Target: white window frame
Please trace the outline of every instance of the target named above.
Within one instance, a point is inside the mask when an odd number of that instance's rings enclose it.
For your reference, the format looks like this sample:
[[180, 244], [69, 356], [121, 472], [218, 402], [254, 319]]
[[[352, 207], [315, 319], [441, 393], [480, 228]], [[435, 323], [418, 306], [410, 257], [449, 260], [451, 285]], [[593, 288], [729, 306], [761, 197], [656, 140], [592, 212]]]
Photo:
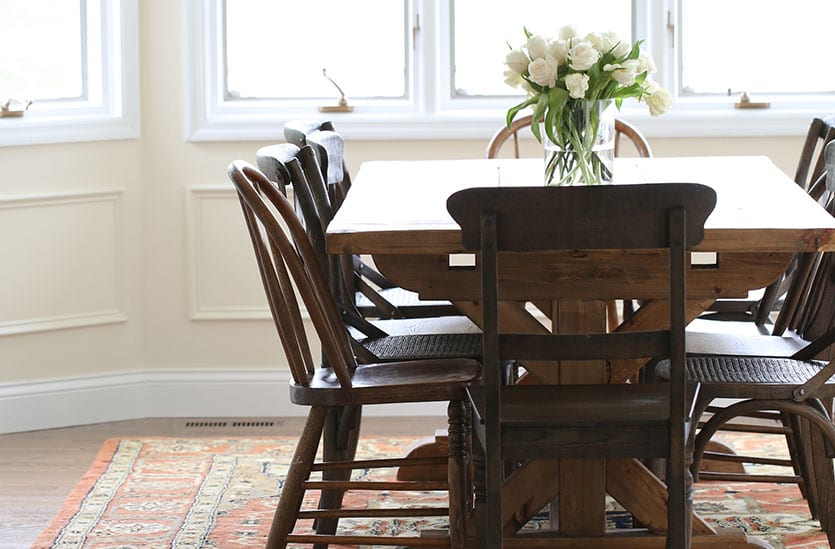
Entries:
[[30, 108], [23, 117], [0, 118], [0, 146], [10, 146], [138, 138], [140, 133], [139, 96], [139, 70], [138, 5], [137, 0], [86, 0], [99, 3], [96, 7], [100, 14], [101, 24], [89, 27], [101, 29], [101, 57], [88, 59], [88, 63], [98, 65], [84, 78], [91, 76], [87, 82], [90, 86], [86, 100], [50, 102], [47, 108]]
[[[225, 101], [220, 63], [222, 43], [219, 34], [222, 0], [186, 0], [186, 64], [189, 68], [186, 90], [185, 136], [192, 141], [217, 141], [282, 140], [282, 123], [293, 118], [326, 118], [332, 120], [342, 134], [351, 139], [485, 139], [491, 135], [504, 118], [507, 109], [518, 101], [508, 98], [451, 98], [452, 72], [449, 56], [439, 52], [450, 51], [452, 25], [449, 0], [409, 0], [410, 9], [420, 26], [413, 52], [413, 75], [410, 99], [399, 104], [358, 105], [352, 113], [320, 113], [310, 108], [279, 101]], [[781, 97], [768, 109], [756, 110], [736, 109], [730, 97], [713, 98], [675, 97], [672, 110], [660, 117], [651, 117], [644, 105], [624, 104], [622, 115], [638, 125], [648, 137], [784, 136], [804, 134], [812, 117], [835, 112], [835, 95], [822, 95], [815, 97]], [[645, 38], [659, 70], [653, 77], [675, 95], [678, 88], [675, 69], [678, 52], [678, 0], [633, 0], [634, 36]], [[676, 47], [668, 48], [672, 40]]]

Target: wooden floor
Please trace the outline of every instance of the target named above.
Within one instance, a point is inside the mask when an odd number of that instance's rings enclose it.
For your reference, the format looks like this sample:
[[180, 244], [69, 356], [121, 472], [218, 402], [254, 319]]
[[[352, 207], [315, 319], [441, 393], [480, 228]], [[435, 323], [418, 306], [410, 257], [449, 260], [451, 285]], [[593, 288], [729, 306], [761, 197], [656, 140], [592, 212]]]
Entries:
[[[28, 548], [58, 510], [66, 497], [89, 467], [103, 441], [109, 438], [119, 438], [149, 436], [277, 436], [298, 435], [302, 427], [302, 418], [179, 418], [175, 419], [149, 419], [107, 423], [69, 428], [0, 435], [0, 549]], [[391, 418], [369, 417], [363, 419], [363, 435], [432, 435], [436, 429], [446, 428], [446, 418]]]

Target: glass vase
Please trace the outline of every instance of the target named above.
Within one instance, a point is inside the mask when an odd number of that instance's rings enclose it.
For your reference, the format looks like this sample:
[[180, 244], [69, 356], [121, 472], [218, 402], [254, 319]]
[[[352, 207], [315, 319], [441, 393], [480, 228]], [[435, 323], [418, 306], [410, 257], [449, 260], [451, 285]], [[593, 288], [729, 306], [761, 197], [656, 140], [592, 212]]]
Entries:
[[611, 182], [613, 173], [614, 155], [614, 116], [615, 108], [613, 100], [586, 101], [582, 100], [569, 100], [555, 123], [552, 133], [554, 137], [553, 142], [543, 127], [541, 132], [545, 156], [545, 184], [565, 186], [574, 185], [597, 185]]

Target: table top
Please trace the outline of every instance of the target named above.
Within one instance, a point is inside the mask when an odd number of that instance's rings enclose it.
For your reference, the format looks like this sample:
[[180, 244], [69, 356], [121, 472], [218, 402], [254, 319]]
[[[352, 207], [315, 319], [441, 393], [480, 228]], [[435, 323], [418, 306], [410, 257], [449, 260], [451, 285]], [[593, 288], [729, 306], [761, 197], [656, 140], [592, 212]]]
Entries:
[[[349, 249], [354, 253], [387, 254], [445, 254], [461, 250], [459, 228], [446, 211], [446, 198], [459, 189], [481, 186], [515, 186], [540, 185], [544, 161], [540, 159], [469, 160], [375, 161], [363, 163], [345, 201], [326, 231], [328, 251], [335, 254]], [[717, 205], [706, 224], [706, 235], [698, 250], [724, 252], [783, 252], [835, 250], [835, 220], [765, 156], [760, 156], [615, 158], [614, 184], [672, 182], [696, 182], [711, 186], [717, 193]]]

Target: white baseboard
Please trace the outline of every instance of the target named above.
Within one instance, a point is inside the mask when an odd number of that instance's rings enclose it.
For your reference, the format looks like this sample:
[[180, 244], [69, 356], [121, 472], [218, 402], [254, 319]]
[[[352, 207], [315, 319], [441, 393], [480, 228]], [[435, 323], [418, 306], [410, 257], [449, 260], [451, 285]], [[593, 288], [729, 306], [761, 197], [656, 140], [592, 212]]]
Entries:
[[[185, 417], [296, 417], [306, 415], [307, 407], [291, 404], [288, 394], [289, 372], [266, 370], [149, 370], [139, 372], [107, 374], [53, 380], [0, 384], [0, 434], [144, 418]], [[445, 405], [440, 402], [402, 405], [387, 405], [367, 407], [363, 414], [370, 416], [445, 416]]]

